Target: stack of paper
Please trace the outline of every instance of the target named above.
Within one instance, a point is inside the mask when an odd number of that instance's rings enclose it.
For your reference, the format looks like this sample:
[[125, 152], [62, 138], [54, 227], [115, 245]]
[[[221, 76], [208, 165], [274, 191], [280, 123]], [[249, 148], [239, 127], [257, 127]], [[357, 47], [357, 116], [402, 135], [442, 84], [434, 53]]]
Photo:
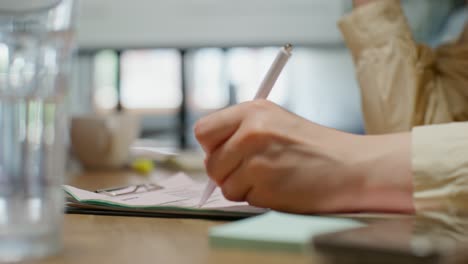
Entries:
[[[77, 208], [115, 211], [134, 212], [159, 213], [177, 215], [223, 216], [240, 217], [245, 217], [265, 213], [266, 209], [249, 206], [247, 203], [243, 203], [231, 202], [225, 199], [220, 190], [217, 190], [206, 203], [200, 209], [198, 206], [199, 201], [205, 186], [204, 184], [195, 182], [189, 177], [182, 173], [180, 173], [156, 184], [162, 188], [149, 191], [143, 188], [139, 189], [137, 192], [114, 196], [112, 192], [106, 193], [98, 193], [84, 190], [69, 186], [64, 186], [65, 191], [71, 196], [66, 205]], [[120, 189], [119, 193], [131, 192], [135, 188], [129, 185], [128, 190]]]

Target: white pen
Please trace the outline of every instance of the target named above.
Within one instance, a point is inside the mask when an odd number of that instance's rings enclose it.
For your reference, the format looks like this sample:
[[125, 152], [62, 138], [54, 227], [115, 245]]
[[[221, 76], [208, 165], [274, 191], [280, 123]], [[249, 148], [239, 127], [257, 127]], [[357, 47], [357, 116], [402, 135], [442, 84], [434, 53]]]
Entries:
[[[291, 56], [293, 47], [291, 44], [287, 44], [281, 48], [279, 52], [266, 75], [258, 90], [256, 96], [255, 94], [254, 100], [259, 99], [266, 99], [271, 91], [281, 72]], [[199, 203], [197, 207], [202, 207], [210, 197], [216, 188], [216, 184], [210, 179], [207, 185]]]

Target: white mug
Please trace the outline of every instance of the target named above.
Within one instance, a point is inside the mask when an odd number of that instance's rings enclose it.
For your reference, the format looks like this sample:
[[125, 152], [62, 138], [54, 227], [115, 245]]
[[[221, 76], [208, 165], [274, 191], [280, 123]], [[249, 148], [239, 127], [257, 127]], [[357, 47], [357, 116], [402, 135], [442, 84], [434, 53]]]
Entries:
[[105, 116], [81, 116], [73, 117], [71, 123], [71, 140], [73, 152], [80, 162], [83, 167], [87, 169], [115, 169], [120, 168], [129, 163], [130, 146], [138, 138], [140, 130], [139, 119], [135, 116], [124, 114], [114, 114]]

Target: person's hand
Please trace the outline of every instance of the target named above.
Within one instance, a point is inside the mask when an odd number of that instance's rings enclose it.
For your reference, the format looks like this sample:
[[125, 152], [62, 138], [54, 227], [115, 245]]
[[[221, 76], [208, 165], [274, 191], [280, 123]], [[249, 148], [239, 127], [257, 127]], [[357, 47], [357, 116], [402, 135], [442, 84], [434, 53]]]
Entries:
[[[395, 181], [401, 168], [392, 170], [392, 178], [380, 179], [373, 177], [374, 164], [380, 164], [378, 160], [384, 158], [389, 149], [382, 145], [383, 151], [376, 147], [370, 148], [377, 138], [370, 138], [344, 133], [317, 125], [293, 114], [268, 101], [259, 100], [241, 104], [225, 109], [201, 119], [195, 126], [195, 134], [206, 153], [206, 167], [208, 175], [218, 184], [227, 199], [235, 201], [246, 201], [255, 206], [296, 213], [367, 211], [410, 211], [412, 207], [411, 200], [407, 201], [408, 181], [387, 184], [387, 180]], [[395, 140], [387, 140], [392, 147]], [[381, 198], [372, 197], [381, 194]], [[411, 182], [408, 190], [411, 192]]]

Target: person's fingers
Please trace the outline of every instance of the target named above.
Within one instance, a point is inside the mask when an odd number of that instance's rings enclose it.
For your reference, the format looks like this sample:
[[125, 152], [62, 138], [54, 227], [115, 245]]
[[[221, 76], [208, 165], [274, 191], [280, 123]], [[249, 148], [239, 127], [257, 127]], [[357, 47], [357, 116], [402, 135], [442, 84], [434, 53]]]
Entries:
[[[245, 156], [239, 166], [226, 176], [223, 182], [219, 186], [221, 187], [223, 194], [228, 200], [235, 201], [247, 201], [265, 205], [266, 205], [275, 201], [273, 200], [281, 198], [276, 195], [269, 195], [275, 193], [268, 181], [273, 172], [272, 169], [272, 165], [269, 160], [256, 153], [252, 153]], [[259, 192], [259, 190], [268, 190], [267, 192], [263, 191]], [[257, 195], [251, 195], [254, 191]], [[266, 192], [266, 196], [262, 195]]]
[[255, 151], [260, 149], [259, 144], [262, 141], [252, 136], [248, 126], [241, 126], [230, 138], [217, 148], [210, 154], [207, 155], [205, 166], [208, 174], [213, 180], [219, 184], [222, 184], [226, 177], [240, 165], [244, 157], [252, 155]]
[[235, 133], [245, 116], [244, 106], [241, 104], [228, 108], [224, 109], [213, 114], [207, 116], [201, 119], [196, 123], [194, 131], [197, 139], [202, 146], [206, 153], [210, 153]]
[[210, 178], [212, 178], [218, 185], [222, 183], [227, 175], [237, 168], [241, 164], [243, 156], [244, 156], [243, 151], [231, 145], [229, 139], [225, 144], [217, 149], [211, 154], [208, 155], [205, 163], [206, 171]]
[[227, 176], [225, 181], [220, 185], [222, 192], [225, 198], [231, 201], [239, 202], [244, 201], [253, 187], [251, 179], [248, 178], [253, 175], [250, 175], [246, 169], [246, 163], [242, 162], [240, 166]]

